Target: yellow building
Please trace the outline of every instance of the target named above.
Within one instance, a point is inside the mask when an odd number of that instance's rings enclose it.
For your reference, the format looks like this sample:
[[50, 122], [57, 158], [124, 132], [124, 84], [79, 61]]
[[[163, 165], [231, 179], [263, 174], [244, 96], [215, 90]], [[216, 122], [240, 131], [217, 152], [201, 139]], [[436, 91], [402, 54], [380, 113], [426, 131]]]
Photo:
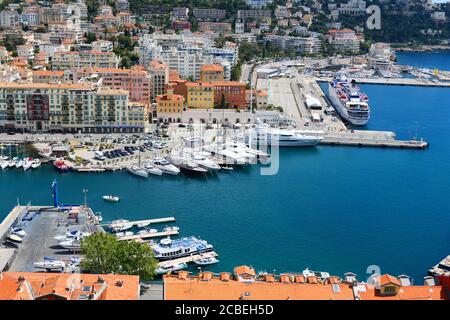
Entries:
[[187, 82], [186, 85], [187, 108], [206, 109], [214, 109], [214, 87], [211, 83], [207, 82]]

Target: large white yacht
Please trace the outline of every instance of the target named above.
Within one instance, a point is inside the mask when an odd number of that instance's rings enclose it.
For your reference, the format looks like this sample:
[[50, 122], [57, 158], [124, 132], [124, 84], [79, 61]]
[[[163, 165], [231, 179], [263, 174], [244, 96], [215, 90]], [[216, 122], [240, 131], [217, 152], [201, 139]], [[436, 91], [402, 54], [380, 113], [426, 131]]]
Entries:
[[251, 129], [246, 132], [246, 143], [251, 146], [266, 145], [278, 145], [282, 147], [295, 147], [312, 146], [316, 145], [322, 141], [324, 132], [322, 131], [287, 129], [271, 128], [267, 126], [258, 126], [258, 127]]
[[167, 160], [163, 158], [155, 158], [153, 161], [154, 166], [160, 169], [163, 173], [173, 175], [177, 175], [180, 173], [180, 169], [175, 166], [172, 164]]

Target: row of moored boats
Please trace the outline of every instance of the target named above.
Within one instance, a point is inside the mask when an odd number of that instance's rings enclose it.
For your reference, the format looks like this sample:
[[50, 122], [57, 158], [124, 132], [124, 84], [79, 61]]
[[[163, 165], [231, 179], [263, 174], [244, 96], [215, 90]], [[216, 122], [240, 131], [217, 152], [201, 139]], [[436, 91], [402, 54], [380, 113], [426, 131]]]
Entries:
[[34, 159], [30, 157], [23, 158], [23, 159], [16, 157], [10, 159], [6, 156], [2, 156], [0, 159], [0, 166], [2, 170], [5, 170], [9, 168], [22, 169], [26, 171], [29, 169], [36, 169], [40, 167], [41, 163], [40, 159]]

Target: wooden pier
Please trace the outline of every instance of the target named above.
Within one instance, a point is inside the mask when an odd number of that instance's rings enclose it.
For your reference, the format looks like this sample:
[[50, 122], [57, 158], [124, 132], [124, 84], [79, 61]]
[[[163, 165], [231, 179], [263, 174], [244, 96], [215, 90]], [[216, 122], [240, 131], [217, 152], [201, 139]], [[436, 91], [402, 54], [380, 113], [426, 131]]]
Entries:
[[150, 232], [143, 234], [137, 234], [129, 236], [118, 237], [118, 240], [134, 240], [138, 241], [148, 239], [159, 237], [163, 237], [168, 236], [177, 235], [179, 234], [179, 230], [170, 230], [170, 231]]
[[174, 264], [189, 263], [202, 259], [207, 258], [213, 257], [217, 257], [218, 255], [216, 252], [212, 251], [204, 253], [192, 255], [190, 256], [180, 258], [172, 260], [162, 261], [158, 263], [158, 267], [166, 267]]
[[105, 226], [114, 229], [114, 228], [118, 228], [124, 225], [130, 225], [137, 226], [140, 224], [149, 224], [147, 225], [153, 224], [169, 222], [173, 222], [176, 221], [175, 217], [164, 217], [166, 218], [161, 218], [142, 220], [130, 221], [118, 223], [114, 223], [104, 224], [101, 226]]

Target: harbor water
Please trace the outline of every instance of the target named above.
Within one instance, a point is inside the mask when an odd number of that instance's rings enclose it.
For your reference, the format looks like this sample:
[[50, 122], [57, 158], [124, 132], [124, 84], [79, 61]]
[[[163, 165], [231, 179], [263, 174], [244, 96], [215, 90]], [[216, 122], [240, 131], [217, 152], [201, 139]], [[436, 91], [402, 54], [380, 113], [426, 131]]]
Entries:
[[[207, 269], [214, 271], [231, 271], [234, 266], [244, 264], [269, 272], [299, 272], [307, 267], [341, 276], [348, 271], [357, 272], [359, 280], [367, 277], [366, 268], [377, 264], [383, 273], [411, 275], [419, 284], [429, 268], [449, 253], [450, 231], [450, 133], [450, 89], [367, 85], [361, 87], [369, 96], [372, 109], [372, 117], [366, 129], [394, 130], [399, 138], [410, 138], [418, 134], [431, 143], [427, 150], [411, 150], [324, 146], [309, 148], [281, 149], [279, 173], [273, 176], [261, 176], [259, 166], [252, 166], [203, 178], [169, 177], [150, 177], [147, 181], [123, 172], [58, 174], [51, 166], [43, 166], [38, 170], [25, 172], [10, 169], [0, 173], [0, 220], [17, 203], [52, 204], [50, 186], [53, 179], [58, 178], [61, 201], [67, 203], [83, 203], [83, 189], [88, 189], [87, 202], [96, 211], [100, 211], [105, 221], [122, 218], [131, 220], [175, 216], [182, 236], [196, 235], [213, 244], [221, 262]], [[101, 197], [106, 194], [117, 194], [122, 200], [118, 203], [107, 203]]]

